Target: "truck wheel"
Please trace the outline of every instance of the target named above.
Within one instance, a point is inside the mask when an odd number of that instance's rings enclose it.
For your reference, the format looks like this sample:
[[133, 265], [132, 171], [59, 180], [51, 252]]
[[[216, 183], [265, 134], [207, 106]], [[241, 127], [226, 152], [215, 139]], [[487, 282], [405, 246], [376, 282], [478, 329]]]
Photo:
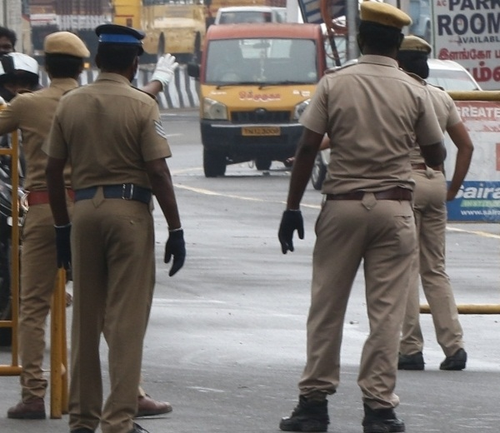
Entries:
[[258, 171], [259, 170], [265, 171], [270, 169], [272, 162], [270, 159], [262, 158], [257, 158], [255, 161], [255, 165]]
[[316, 190], [321, 190], [326, 174], [326, 167], [323, 162], [319, 152], [315, 160], [311, 176], [311, 183]]
[[197, 33], [196, 36], [194, 46], [193, 56], [191, 60], [192, 64], [193, 63], [201, 64], [201, 37], [199, 33]]
[[203, 165], [204, 169], [205, 177], [209, 178], [210, 177], [224, 176], [226, 169], [226, 159], [225, 155], [221, 152], [210, 150], [204, 148], [203, 155]]

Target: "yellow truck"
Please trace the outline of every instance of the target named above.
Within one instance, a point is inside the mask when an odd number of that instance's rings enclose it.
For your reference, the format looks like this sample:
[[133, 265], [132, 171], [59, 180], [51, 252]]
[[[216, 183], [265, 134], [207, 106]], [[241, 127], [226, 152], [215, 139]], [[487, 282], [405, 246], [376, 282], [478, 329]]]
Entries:
[[199, 59], [201, 55], [201, 49], [206, 31], [206, 8], [202, 0], [187, 0], [183, 1], [167, 0], [113, 0], [113, 23], [141, 29], [147, 34], [143, 42], [145, 53], [142, 60], [154, 62], [158, 57], [167, 52], [175, 55], [179, 62], [185, 63]]
[[298, 118], [309, 103], [319, 80], [326, 70], [326, 59], [323, 33], [319, 24], [264, 23], [260, 24], [241, 24], [211, 25], [208, 30], [200, 64], [188, 64], [188, 74], [200, 81], [200, 125], [203, 148], [203, 166], [206, 177], [224, 176], [227, 165], [254, 160], [257, 170], [269, 170], [272, 161], [285, 162], [295, 154], [296, 146], [302, 131]]

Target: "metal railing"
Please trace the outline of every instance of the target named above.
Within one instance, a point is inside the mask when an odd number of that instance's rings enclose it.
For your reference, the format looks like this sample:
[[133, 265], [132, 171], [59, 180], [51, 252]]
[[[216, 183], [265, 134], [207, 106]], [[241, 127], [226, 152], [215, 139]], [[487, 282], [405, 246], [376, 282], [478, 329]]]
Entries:
[[[500, 91], [448, 91], [447, 93], [456, 101], [496, 101], [500, 102]], [[458, 313], [463, 314], [500, 314], [500, 304], [459, 304], [457, 307]], [[420, 305], [420, 312], [427, 314], [431, 313], [429, 305]]]
[[[0, 148], [0, 155], [9, 155], [11, 159], [11, 178], [12, 191], [11, 216], [12, 220], [11, 247], [10, 291], [11, 301], [11, 320], [0, 320], [0, 328], [11, 328], [12, 332], [11, 355], [11, 365], [0, 365], [0, 376], [17, 376], [21, 374], [22, 368], [19, 364], [18, 328], [20, 296], [20, 258], [19, 207], [18, 195], [19, 179], [19, 134], [15, 131], [12, 135], [12, 148]], [[54, 419], [60, 419], [62, 415], [68, 413], [68, 378], [67, 355], [66, 320], [66, 295], [65, 290], [66, 274], [64, 269], [60, 269], [57, 275], [51, 308], [51, 327], [50, 386], [50, 417]]]

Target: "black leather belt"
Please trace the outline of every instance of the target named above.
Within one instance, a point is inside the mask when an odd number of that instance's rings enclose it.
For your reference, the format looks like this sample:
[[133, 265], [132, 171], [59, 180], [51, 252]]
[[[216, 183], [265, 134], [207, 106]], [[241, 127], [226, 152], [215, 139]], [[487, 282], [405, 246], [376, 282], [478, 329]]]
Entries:
[[[132, 184], [122, 184], [118, 185], [104, 185], [102, 186], [104, 198], [113, 199], [134, 200], [149, 204], [152, 196], [151, 190]], [[75, 201], [90, 199], [94, 197], [97, 191], [98, 187], [91, 187], [87, 188], [81, 189], [75, 191]]]
[[[387, 190], [373, 193], [374, 197], [378, 200], [388, 200], [411, 201], [412, 199], [412, 191], [408, 189], [397, 187]], [[327, 200], [362, 200], [366, 191], [354, 191], [354, 192], [342, 194], [327, 194], [326, 197]]]

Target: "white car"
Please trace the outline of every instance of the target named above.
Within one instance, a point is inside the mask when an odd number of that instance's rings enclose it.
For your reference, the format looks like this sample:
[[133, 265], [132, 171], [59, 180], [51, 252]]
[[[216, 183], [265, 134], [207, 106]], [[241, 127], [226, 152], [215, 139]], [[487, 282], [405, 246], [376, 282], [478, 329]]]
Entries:
[[214, 23], [215, 25], [222, 24], [247, 23], [263, 23], [267, 22], [282, 23], [286, 22], [286, 8], [281, 7], [259, 6], [243, 6], [239, 7], [225, 7], [219, 8]]
[[[478, 91], [482, 90], [479, 85], [468, 71], [458, 63], [448, 60], [428, 59], [429, 71], [429, 76], [427, 80], [429, 83], [443, 88], [448, 91]], [[321, 190], [323, 182], [325, 178], [328, 164], [330, 157], [330, 149], [325, 149], [318, 153], [315, 162], [311, 176], [311, 183], [316, 190]], [[351, 60], [346, 64], [356, 63], [358, 60]]]

